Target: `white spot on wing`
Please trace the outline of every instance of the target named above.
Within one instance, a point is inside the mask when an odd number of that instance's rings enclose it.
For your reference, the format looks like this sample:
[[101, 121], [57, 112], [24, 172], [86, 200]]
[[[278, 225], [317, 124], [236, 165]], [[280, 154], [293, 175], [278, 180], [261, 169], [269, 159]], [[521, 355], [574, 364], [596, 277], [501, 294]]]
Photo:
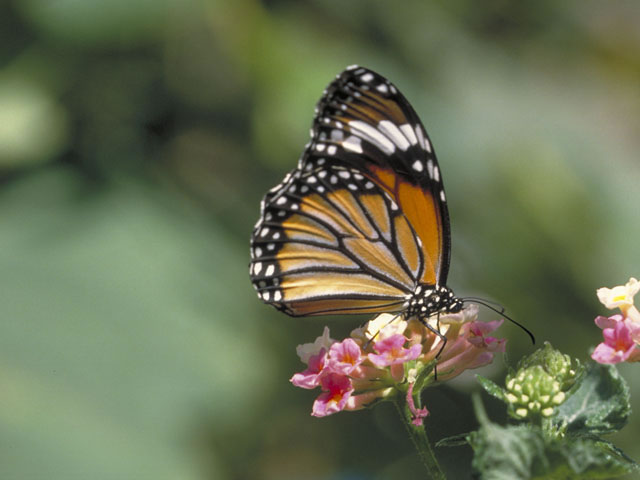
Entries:
[[254, 275], [258, 275], [262, 269], [262, 263], [260, 262], [258, 262], [254, 264], [254, 270], [253, 268], [254, 274]]
[[394, 123], [388, 120], [383, 120], [378, 123], [378, 128], [386, 134], [400, 150], [405, 151], [409, 148], [410, 144], [406, 137]]
[[412, 168], [418, 172], [420, 172], [424, 169], [423, 164], [420, 160], [414, 160], [416, 161], [412, 164]]
[[374, 78], [373, 74], [372, 74], [368, 72], [360, 77], [361, 80], [365, 82], [370, 82]]
[[409, 141], [411, 145], [415, 145], [419, 142], [414, 131], [410, 124], [404, 124], [399, 127], [399, 128], [405, 136]]
[[359, 134], [386, 154], [392, 154], [395, 150], [394, 144], [376, 128], [360, 120], [349, 121], [349, 126], [352, 130], [357, 130]]
[[360, 154], [363, 152], [361, 145], [361, 141], [358, 137], [351, 135], [345, 139], [342, 143], [343, 148], [354, 152]]
[[445, 194], [443, 190], [441, 190], [440, 193], [440, 198], [442, 202], [445, 202], [446, 201]]
[[265, 272], [265, 276], [269, 277], [272, 276], [275, 270], [275, 268], [273, 264], [272, 264], [268, 266]]
[[425, 146], [424, 136], [422, 132], [422, 127], [421, 129], [420, 125], [416, 124], [414, 129], [418, 140], [418, 142], [423, 149], [426, 149]]

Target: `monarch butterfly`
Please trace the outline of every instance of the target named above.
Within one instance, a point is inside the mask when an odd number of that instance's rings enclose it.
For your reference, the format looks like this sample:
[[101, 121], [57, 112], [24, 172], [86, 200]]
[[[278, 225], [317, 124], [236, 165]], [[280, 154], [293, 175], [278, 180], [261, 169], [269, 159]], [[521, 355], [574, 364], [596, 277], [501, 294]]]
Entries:
[[261, 215], [252, 233], [250, 273], [253, 285], [262, 300], [293, 316], [395, 312], [406, 317], [416, 316], [424, 323], [433, 313], [455, 313], [462, 309], [463, 303], [446, 285], [451, 249], [449, 217], [440, 169], [430, 140], [414, 109], [393, 84], [372, 70], [350, 65], [327, 87], [317, 105], [311, 131], [311, 137], [295, 169], [266, 194], [261, 203]]

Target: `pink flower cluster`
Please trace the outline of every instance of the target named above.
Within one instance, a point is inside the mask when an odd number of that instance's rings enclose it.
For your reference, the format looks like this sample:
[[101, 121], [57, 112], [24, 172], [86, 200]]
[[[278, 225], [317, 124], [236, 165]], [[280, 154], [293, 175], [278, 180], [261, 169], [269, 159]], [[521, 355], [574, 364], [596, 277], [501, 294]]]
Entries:
[[640, 289], [640, 282], [632, 277], [625, 285], [612, 288], [601, 288], [597, 290], [598, 299], [609, 309], [618, 308], [621, 313], [610, 317], [598, 316], [595, 320], [596, 325], [602, 329], [604, 341], [597, 346], [592, 354], [593, 361], [604, 364], [612, 364], [624, 362], [635, 362], [640, 361], [640, 320], [640, 313], [633, 303], [633, 298]]
[[[405, 320], [400, 316], [381, 314], [360, 328], [354, 330], [348, 338], [339, 342], [329, 337], [329, 328], [325, 327], [323, 335], [317, 338], [314, 343], [300, 345], [297, 350], [299, 357], [308, 366], [305, 370], [294, 375], [290, 380], [295, 386], [307, 389], [320, 388], [322, 392], [313, 403], [312, 416], [322, 417], [344, 410], [359, 410], [377, 401], [390, 398], [398, 394], [412, 395], [414, 383], [424, 368], [433, 368], [433, 362], [437, 360], [437, 377], [438, 381], [451, 379], [466, 370], [480, 367], [491, 362], [495, 352], [504, 352], [506, 341], [487, 335], [502, 324], [502, 320], [484, 323], [477, 321], [478, 308], [474, 304], [455, 314], [440, 315], [439, 324], [432, 320], [434, 329], [437, 325], [448, 341], [442, 349], [442, 340], [423, 324], [415, 319]], [[420, 424], [428, 411], [413, 407], [414, 423]], [[430, 372], [424, 385], [435, 381], [434, 371]]]

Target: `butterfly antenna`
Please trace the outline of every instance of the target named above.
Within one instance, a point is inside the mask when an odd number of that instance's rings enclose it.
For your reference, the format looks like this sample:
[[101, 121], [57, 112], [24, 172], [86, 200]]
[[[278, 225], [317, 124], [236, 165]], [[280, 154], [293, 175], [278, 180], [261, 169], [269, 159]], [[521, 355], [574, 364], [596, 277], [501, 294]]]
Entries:
[[499, 309], [500, 313], [502, 313], [506, 310], [504, 306], [500, 303], [496, 301], [485, 299], [480, 297], [476, 297], [470, 296], [472, 297], [463, 297], [462, 300], [471, 302], [480, 303], [486, 306], [488, 304], [493, 306], [494, 307]]
[[[510, 317], [504, 313], [504, 307], [498, 303], [485, 300], [474, 297], [466, 297], [462, 299], [464, 304], [466, 302], [476, 303], [485, 307], [497, 313], [505, 318], [509, 321], [517, 326], [527, 333], [531, 340], [535, 346], [535, 337], [532, 332], [523, 325]], [[493, 305], [499, 305], [500, 309], [494, 307]]]

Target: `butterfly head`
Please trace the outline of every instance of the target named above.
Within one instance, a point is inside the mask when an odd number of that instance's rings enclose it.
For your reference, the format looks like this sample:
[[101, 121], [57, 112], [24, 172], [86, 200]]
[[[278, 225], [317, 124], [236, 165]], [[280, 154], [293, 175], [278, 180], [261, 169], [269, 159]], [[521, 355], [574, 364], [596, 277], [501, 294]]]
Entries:
[[456, 297], [451, 289], [445, 286], [419, 284], [416, 288], [409, 302], [407, 309], [405, 313], [406, 317], [416, 316], [420, 319], [425, 319], [436, 313], [457, 313], [461, 311], [463, 307], [462, 300]]

